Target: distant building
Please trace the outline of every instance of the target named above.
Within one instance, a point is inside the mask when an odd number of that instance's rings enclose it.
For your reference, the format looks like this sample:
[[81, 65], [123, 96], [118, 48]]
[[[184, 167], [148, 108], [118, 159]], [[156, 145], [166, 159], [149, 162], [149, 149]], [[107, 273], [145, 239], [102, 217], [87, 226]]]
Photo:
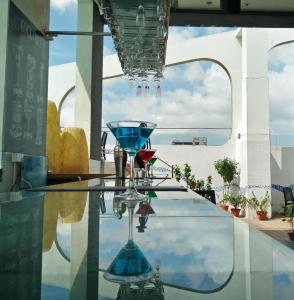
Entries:
[[207, 137], [193, 137], [192, 140], [192, 142], [184, 141], [174, 140], [172, 141], [172, 145], [207, 145]]
[[207, 137], [193, 137], [192, 140], [192, 144], [195, 145], [207, 145]]

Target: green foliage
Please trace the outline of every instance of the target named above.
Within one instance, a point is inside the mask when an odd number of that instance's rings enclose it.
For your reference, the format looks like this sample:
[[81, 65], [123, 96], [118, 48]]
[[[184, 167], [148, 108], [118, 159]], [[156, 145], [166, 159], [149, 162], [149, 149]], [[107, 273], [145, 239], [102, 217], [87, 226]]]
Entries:
[[207, 191], [211, 191], [212, 189], [212, 176], [208, 176], [206, 182], [206, 189]]
[[270, 197], [268, 191], [267, 191], [264, 197], [261, 198], [259, 204], [259, 210], [262, 211], [267, 211], [268, 207], [269, 209], [270, 203]]
[[246, 206], [247, 200], [245, 196], [241, 195], [239, 195], [225, 194], [223, 198], [224, 203], [228, 203], [234, 207], [235, 209], [242, 208]]
[[255, 195], [252, 191], [252, 196], [248, 201], [248, 206], [256, 211], [267, 211], [270, 205], [270, 197], [268, 191], [267, 191], [265, 195], [259, 199], [255, 196]]
[[226, 195], [223, 196], [225, 197], [220, 201], [218, 202], [221, 204], [228, 205], [229, 202], [228, 202], [227, 198], [225, 198]]
[[259, 202], [257, 198], [253, 192], [252, 193], [252, 197], [248, 199], [248, 204], [249, 208], [256, 210], [258, 210], [259, 204]]
[[177, 165], [174, 166], [174, 173], [175, 179], [179, 182], [182, 177], [183, 176], [184, 176], [188, 187], [193, 190], [205, 190], [211, 191], [212, 189], [212, 176], [208, 176], [206, 182], [202, 179], [198, 180], [196, 180], [195, 175], [191, 175], [191, 167], [189, 164], [185, 163], [184, 165], [184, 169], [182, 169]]
[[186, 162], [184, 165], [183, 175], [185, 176], [187, 182], [188, 184], [191, 174], [191, 169], [190, 164], [189, 166]]
[[204, 190], [205, 185], [205, 181], [202, 179], [198, 180], [197, 179], [196, 186], [197, 190]]
[[175, 179], [179, 182], [182, 176], [181, 168], [177, 165], [174, 166], [174, 171]]
[[238, 169], [238, 163], [234, 160], [227, 157], [223, 159], [220, 159], [214, 162], [214, 166], [218, 174], [223, 178], [224, 182], [230, 184], [235, 177], [239, 174]]
[[294, 204], [290, 204], [292, 205], [287, 205], [285, 210], [285, 214], [286, 218], [283, 218], [282, 221], [289, 223], [290, 228], [293, 233], [294, 233]]
[[194, 175], [193, 175], [189, 177], [188, 185], [190, 189], [195, 190], [197, 185], [197, 182]]

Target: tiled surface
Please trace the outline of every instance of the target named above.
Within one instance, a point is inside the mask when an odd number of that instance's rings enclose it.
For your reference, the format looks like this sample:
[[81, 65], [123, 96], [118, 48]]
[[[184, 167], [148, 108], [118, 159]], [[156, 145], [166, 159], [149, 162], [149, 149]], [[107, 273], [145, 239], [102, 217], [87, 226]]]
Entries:
[[288, 233], [290, 230], [289, 224], [287, 222], [283, 221], [282, 222], [283, 216], [281, 215], [277, 215], [272, 217], [272, 219], [264, 221], [261, 221], [257, 219], [250, 219], [244, 218], [243, 220], [249, 224], [256, 226], [258, 229], [267, 234], [273, 238], [280, 241], [290, 241], [289, 238]]

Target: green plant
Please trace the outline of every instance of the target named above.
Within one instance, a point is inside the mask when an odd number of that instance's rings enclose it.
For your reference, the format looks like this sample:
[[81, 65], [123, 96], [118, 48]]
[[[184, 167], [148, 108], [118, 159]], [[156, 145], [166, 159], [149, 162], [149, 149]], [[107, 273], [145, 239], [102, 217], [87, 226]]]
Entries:
[[259, 208], [258, 206], [259, 211], [267, 211], [268, 207], [269, 209], [270, 203], [270, 197], [268, 191], [267, 191], [264, 197], [262, 197], [259, 203]]
[[225, 159], [220, 159], [214, 162], [214, 166], [218, 174], [223, 178], [224, 182], [230, 185], [234, 178], [239, 174], [238, 169], [238, 162], [237, 162], [234, 160], [227, 157], [223, 158]]
[[180, 167], [177, 165], [174, 166], [174, 171], [175, 179], [179, 182], [182, 176], [182, 173]]
[[[227, 198], [224, 197], [223, 199], [219, 201], [219, 204], [227, 205], [228, 203], [228, 202]], [[225, 196], [226, 196], [226, 195], [225, 194]]]
[[252, 197], [248, 199], [248, 204], [249, 208], [256, 210], [258, 210], [259, 204], [259, 202], [257, 198], [253, 192], [252, 193]]
[[190, 164], [189, 166], [186, 162], [184, 165], [183, 175], [185, 176], [187, 182], [188, 184], [191, 174], [191, 169]]
[[194, 175], [193, 175], [191, 176], [190, 177], [188, 183], [189, 188], [193, 190], [195, 190], [197, 185], [196, 180]]
[[211, 191], [212, 189], [212, 176], [208, 176], [206, 182], [206, 189], [207, 191]]
[[196, 182], [196, 186], [197, 190], [204, 190], [205, 184], [205, 182], [202, 178], [201, 180], [197, 180]]
[[231, 205], [236, 209], [243, 207], [243, 206], [246, 202], [245, 199], [247, 198], [242, 195], [238, 195], [226, 194], [223, 199], [224, 200]]
[[240, 203], [239, 205], [241, 209], [245, 209], [248, 204], [248, 200], [246, 196], [241, 194], [239, 196], [241, 200], [240, 199]]
[[287, 205], [285, 209], [285, 214], [286, 218], [283, 218], [282, 221], [289, 223], [290, 229], [293, 234], [294, 232], [294, 204], [290, 204], [292, 205]]
[[256, 211], [267, 211], [267, 210], [270, 205], [270, 197], [268, 191], [267, 191], [265, 195], [258, 200], [258, 199], [254, 193], [253, 191], [252, 193], [252, 197], [248, 199], [248, 206]]

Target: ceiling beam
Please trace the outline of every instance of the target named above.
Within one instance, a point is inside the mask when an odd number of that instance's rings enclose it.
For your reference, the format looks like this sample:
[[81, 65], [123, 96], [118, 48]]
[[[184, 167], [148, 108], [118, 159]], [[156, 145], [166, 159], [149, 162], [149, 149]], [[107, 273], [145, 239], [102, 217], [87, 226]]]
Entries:
[[248, 27], [271, 28], [294, 28], [294, 12], [258, 12], [230, 13], [222, 11], [177, 10], [172, 10], [170, 17], [170, 26], [194, 26], [196, 27], [201, 26], [232, 27]]
[[221, 10], [222, 8], [223, 12], [230, 13], [239, 13], [241, 8], [241, 0], [221, 0]]

